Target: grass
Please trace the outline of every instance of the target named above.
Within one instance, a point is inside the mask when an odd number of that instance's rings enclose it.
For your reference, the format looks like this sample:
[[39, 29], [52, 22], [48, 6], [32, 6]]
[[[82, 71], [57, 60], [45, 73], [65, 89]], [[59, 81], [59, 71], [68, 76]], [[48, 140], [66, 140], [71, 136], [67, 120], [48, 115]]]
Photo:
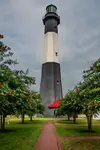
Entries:
[[[58, 119], [56, 122], [56, 124], [64, 125], [64, 124], [69, 126], [69, 124], [75, 126], [73, 125], [81, 125], [82, 124], [87, 126], [87, 121], [84, 117], [84, 119], [80, 118], [78, 118], [76, 122], [76, 124], [73, 124], [73, 120], [67, 121], [69, 120], [63, 119]], [[100, 124], [100, 121], [98, 120], [93, 120], [93, 124], [97, 124], [95, 125]]]
[[42, 129], [43, 126], [46, 120], [48, 120], [48, 118], [36, 118], [32, 121], [28, 121], [28, 119], [25, 120], [25, 124], [20, 124], [20, 121], [18, 119], [16, 120], [13, 118], [12, 118], [9, 125], [6, 125], [7, 131], [3, 133], [4, 132], [0, 132], [0, 150], [33, 150], [34, 147], [41, 133]]
[[93, 121], [93, 132], [87, 132], [87, 123], [85, 119], [77, 119], [77, 123], [75, 124], [74, 125], [72, 120], [68, 121], [68, 120], [63, 119], [61, 120], [56, 121], [56, 127], [57, 133], [61, 136], [89, 136], [96, 135], [100, 135], [100, 126], [99, 128], [100, 124], [100, 121], [94, 120]]
[[100, 140], [94, 139], [96, 140], [80, 140], [76, 139], [78, 140], [64, 140], [63, 145], [63, 150], [99, 150], [100, 148]]
[[41, 133], [43, 126], [46, 121], [47, 120], [55, 120], [55, 123], [57, 132], [61, 137], [63, 142], [63, 149], [66, 150], [99, 150], [100, 148], [100, 139], [94, 139], [90, 140], [84, 139], [66, 139], [62, 137], [65, 136], [83, 136], [100, 135], [100, 121], [93, 120], [93, 128], [94, 132], [90, 133], [84, 131], [87, 130], [87, 124], [86, 119], [77, 119], [77, 123], [73, 125], [73, 121], [67, 121], [66, 119], [62, 119], [48, 118], [34, 118], [34, 120], [33, 121], [29, 121], [29, 117], [25, 119], [25, 124], [20, 124], [20, 120], [19, 120], [15, 118], [11, 118], [10, 120], [10, 124], [6, 124], [7, 131], [3, 133], [1, 131], [0, 134], [0, 150], [33, 150], [36, 143]]
[[85, 126], [78, 126], [66, 128], [64, 126], [63, 128], [59, 126], [58, 128], [58, 126], [56, 127], [57, 133], [61, 136], [95, 136], [100, 135], [100, 126], [94, 126], [93, 131], [94, 132], [87, 132], [87, 127]]
[[74, 125], [72, 120], [70, 121], [65, 120], [67, 119], [60, 119], [55, 122], [56, 128], [56, 132], [57, 130], [58, 135], [60, 135], [62, 139], [63, 147], [64, 150], [99, 150], [100, 148], [100, 139], [90, 139], [92, 140], [88, 139], [66, 139], [62, 137], [67, 136], [65, 137], [69, 136], [100, 136], [100, 121], [96, 120], [93, 120], [93, 132], [86, 132], [87, 128], [87, 124], [86, 119], [77, 119], [77, 123], [75, 124]]

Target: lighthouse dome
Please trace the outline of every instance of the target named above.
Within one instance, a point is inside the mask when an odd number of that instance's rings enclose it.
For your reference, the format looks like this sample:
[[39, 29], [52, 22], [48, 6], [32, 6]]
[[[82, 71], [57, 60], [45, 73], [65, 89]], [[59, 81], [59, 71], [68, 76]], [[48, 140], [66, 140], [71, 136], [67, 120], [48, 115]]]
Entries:
[[56, 13], [57, 11], [57, 7], [55, 5], [51, 4], [46, 7], [46, 11], [47, 13], [51, 12]]

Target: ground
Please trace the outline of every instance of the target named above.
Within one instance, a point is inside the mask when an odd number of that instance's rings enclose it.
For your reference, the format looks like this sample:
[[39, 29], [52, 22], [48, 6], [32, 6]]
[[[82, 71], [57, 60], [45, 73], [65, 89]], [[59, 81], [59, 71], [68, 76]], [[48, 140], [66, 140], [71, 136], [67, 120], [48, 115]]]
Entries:
[[16, 119], [12, 119], [14, 120], [11, 120], [9, 124], [6, 124], [6, 127], [7, 131], [3, 133], [1, 131], [0, 134], [0, 150], [33, 150], [34, 147], [42, 131], [43, 126], [46, 120], [42, 119], [36, 120], [35, 118], [33, 121], [29, 121], [28, 119], [25, 120], [25, 124], [20, 124], [20, 120]]
[[99, 150], [100, 148], [100, 121], [93, 121], [93, 132], [89, 133], [88, 131], [87, 133], [87, 126], [86, 119], [78, 119], [76, 125], [75, 123], [74, 125], [72, 120], [70, 121], [68, 121], [65, 119], [61, 120], [56, 121], [55, 126], [56, 124], [56, 130], [58, 134], [59, 135], [63, 145], [63, 149], [66, 150]]
[[[3, 133], [1, 131], [0, 134], [0, 150], [45, 150], [45, 148], [49, 150], [48, 148], [49, 146], [50, 150], [56, 150], [57, 148], [62, 149], [63, 146], [63, 150], [99, 150], [100, 148], [100, 121], [93, 121], [93, 131], [92, 133], [88, 133], [87, 130], [87, 126], [86, 119], [78, 119], [76, 123], [77, 124], [73, 124], [73, 121], [67, 121], [67, 119], [63, 119], [43, 118], [34, 118], [34, 120], [30, 122], [28, 117], [25, 121], [25, 124], [20, 124], [20, 120], [18, 118], [17, 121], [14, 117], [13, 121], [12, 119], [8, 125], [6, 122], [6, 125], [7, 131]], [[49, 120], [54, 120], [52, 121], [47, 121]], [[58, 136], [57, 134], [58, 132]]]
[[52, 121], [48, 121], [45, 125], [41, 135], [39, 138], [35, 148], [35, 150], [62, 150], [62, 146], [61, 145], [58, 137], [56, 133], [56, 128], [55, 130], [54, 122]]

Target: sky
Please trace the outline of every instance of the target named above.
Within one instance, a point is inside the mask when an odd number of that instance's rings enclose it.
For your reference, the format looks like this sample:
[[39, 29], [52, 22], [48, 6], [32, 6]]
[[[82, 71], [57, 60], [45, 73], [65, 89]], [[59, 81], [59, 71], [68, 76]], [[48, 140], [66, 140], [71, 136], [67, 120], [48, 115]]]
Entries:
[[14, 54], [13, 58], [18, 60], [19, 64], [15, 67], [18, 69], [21, 69], [25, 71], [28, 67], [31, 76], [36, 77], [36, 85], [32, 86], [33, 90], [39, 91], [40, 86], [41, 72], [41, 68], [44, 58], [43, 49], [44, 43], [44, 27], [42, 22], [42, 18], [45, 13], [45, 9], [47, 5], [52, 4], [56, 5], [58, 9], [58, 13], [61, 19], [61, 23], [59, 26], [59, 35], [60, 57], [61, 71], [62, 81], [63, 93], [66, 94], [68, 89], [72, 89], [82, 80], [82, 76], [83, 70], [88, 69], [90, 65], [100, 57], [100, 0], [0, 0], [0, 33], [4, 35], [5, 37], [3, 41], [7, 45], [11, 48]]

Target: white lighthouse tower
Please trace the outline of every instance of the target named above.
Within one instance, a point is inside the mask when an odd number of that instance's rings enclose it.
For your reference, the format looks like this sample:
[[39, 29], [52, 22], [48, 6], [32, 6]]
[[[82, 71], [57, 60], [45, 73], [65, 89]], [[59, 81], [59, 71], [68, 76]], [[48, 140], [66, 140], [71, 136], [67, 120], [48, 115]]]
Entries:
[[45, 108], [45, 116], [53, 116], [53, 112], [51, 112], [48, 108], [49, 105], [57, 100], [62, 98], [63, 94], [62, 93], [61, 73], [60, 70], [59, 53], [59, 47], [58, 30], [58, 26], [60, 23], [60, 18], [57, 13], [57, 7], [51, 4], [46, 7], [46, 13], [44, 17], [43, 18], [43, 23], [45, 27], [44, 32], [44, 63], [42, 65], [42, 73], [41, 77], [40, 92], [41, 97], [44, 102]]

